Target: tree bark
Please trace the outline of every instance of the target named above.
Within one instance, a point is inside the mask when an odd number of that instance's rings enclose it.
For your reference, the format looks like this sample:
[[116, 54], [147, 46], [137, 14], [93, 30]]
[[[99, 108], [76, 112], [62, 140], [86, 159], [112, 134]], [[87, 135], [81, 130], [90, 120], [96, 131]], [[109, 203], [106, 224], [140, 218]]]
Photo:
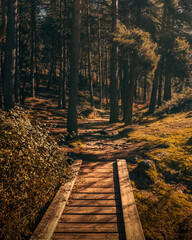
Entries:
[[60, 58], [60, 69], [59, 86], [59, 93], [58, 104], [58, 108], [62, 108], [62, 94], [63, 78], [63, 27], [62, 10], [62, 0], [60, 0], [59, 6], [60, 8], [60, 52], [59, 50]]
[[101, 32], [100, 28], [101, 28], [100, 20], [100, 16], [99, 15], [98, 24], [98, 61], [99, 75], [98, 73], [99, 79], [99, 84], [100, 88], [99, 86], [100, 92], [100, 108], [102, 108], [102, 101], [103, 97], [102, 90], [103, 86], [102, 81], [102, 75], [101, 77], [102, 73], [101, 60]]
[[14, 86], [15, 80], [15, 74], [16, 54], [16, 0], [8, 0], [7, 3], [8, 8], [7, 17], [7, 30], [5, 52], [5, 73], [4, 94], [4, 100], [5, 110], [9, 110], [15, 106]]
[[165, 76], [165, 80], [164, 91], [164, 100], [166, 101], [171, 100], [171, 75], [167, 72]]
[[71, 76], [69, 86], [69, 101], [68, 114], [67, 129], [69, 133], [76, 132], [76, 134], [78, 130], [77, 121], [77, 114], [78, 94], [78, 88], [79, 72], [79, 68], [80, 48], [80, 35], [81, 15], [80, 13], [81, 9], [81, 0], [74, 0], [72, 4], [72, 36], [71, 57], [71, 68], [70, 66], [71, 72]]
[[94, 105], [93, 92], [93, 82], [91, 74], [91, 48], [90, 33], [90, 27], [89, 12], [89, 4], [88, 2], [87, 11], [87, 37], [88, 53], [88, 73], [89, 85], [90, 99], [91, 107], [95, 106]]
[[20, 49], [19, 51], [20, 45], [19, 47], [20, 42], [19, 38], [20, 36], [19, 29], [20, 31], [19, 16], [19, 7], [18, 3], [19, 4], [18, 0], [16, 2], [16, 58], [15, 75], [15, 91], [14, 89], [15, 93], [15, 99], [16, 103], [19, 103], [20, 99], [20, 89], [19, 72], [19, 62], [20, 56], [19, 58]]
[[143, 103], [146, 103], [147, 95], [147, 72], [145, 71], [144, 83], [143, 96]]
[[[1, 42], [4, 35], [6, 31], [7, 23], [7, 17], [5, 13], [5, 0], [1, 0], [0, 3], [1, 1], [1, 6], [0, 4], [2, 11], [1, 18], [2, 24], [0, 26], [0, 42]], [[8, 3], [7, 4], [8, 6]]]
[[34, 97], [35, 97], [35, 84], [34, 67], [34, 56], [35, 42], [34, 37], [36, 21], [35, 16], [36, 8], [36, 4], [34, 0], [31, 0], [31, 61], [30, 70], [31, 86], [31, 96]]
[[158, 66], [155, 72], [153, 84], [151, 96], [150, 102], [149, 113], [154, 113], [156, 107], [156, 103], [157, 91], [158, 86], [159, 70], [159, 63]]
[[[118, 122], [119, 109], [118, 108], [118, 83], [117, 78], [118, 74], [117, 67], [118, 49], [116, 43], [113, 42], [112, 44], [111, 51], [111, 59], [110, 74], [111, 72], [110, 79], [110, 122]], [[118, 0], [112, 0], [112, 33], [115, 32], [117, 25], [118, 7]]]
[[131, 125], [132, 123], [133, 107], [134, 88], [136, 77], [136, 70], [134, 58], [133, 53], [131, 57], [130, 70], [130, 81], [128, 89], [128, 99], [127, 108], [129, 108], [124, 110], [126, 111], [125, 118], [125, 125], [128, 126], [126, 125]]

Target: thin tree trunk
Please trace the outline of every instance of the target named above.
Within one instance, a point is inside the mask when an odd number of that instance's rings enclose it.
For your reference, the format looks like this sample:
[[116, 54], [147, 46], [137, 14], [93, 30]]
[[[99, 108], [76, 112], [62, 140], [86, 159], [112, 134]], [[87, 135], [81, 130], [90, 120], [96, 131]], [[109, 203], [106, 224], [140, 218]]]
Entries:
[[122, 89], [122, 103], [123, 117], [124, 122], [127, 117], [128, 119], [127, 113], [128, 115], [128, 99], [129, 83], [129, 79], [128, 72], [129, 74], [128, 65], [128, 58], [126, 58], [125, 60], [124, 58], [122, 65], [123, 63], [123, 72], [122, 87], [121, 85]]
[[[118, 86], [117, 75], [118, 77], [117, 67], [118, 49], [116, 43], [113, 42], [112, 44], [111, 51], [111, 59], [110, 74], [111, 72], [110, 79], [110, 122], [117, 122], [118, 120], [119, 111], [118, 108]], [[115, 32], [117, 25], [118, 7], [118, 0], [112, 0], [112, 33]]]
[[2, 72], [3, 58], [3, 53], [2, 49], [3, 51], [1, 44], [0, 45], [0, 109], [2, 109], [3, 104], [3, 100], [2, 96], [3, 98], [2, 89]]
[[79, 69], [80, 48], [80, 35], [81, 15], [80, 13], [81, 9], [81, 0], [74, 0], [72, 4], [72, 38], [71, 59], [71, 75], [69, 89], [69, 101], [68, 114], [67, 125], [67, 129], [69, 133], [76, 132], [78, 131], [77, 120], [77, 114], [78, 94], [78, 89]]
[[19, 32], [20, 28], [19, 19], [19, 4], [17, 0], [16, 2], [16, 58], [15, 75], [15, 87], [14, 85], [15, 89], [15, 99], [16, 103], [19, 103], [20, 99], [19, 101], [20, 89], [19, 72], [19, 59], [20, 59], [19, 55], [20, 51], [19, 50], [20, 46], [19, 45], [20, 41], [19, 39], [20, 35]]
[[146, 103], [147, 95], [147, 73], [145, 73], [144, 82], [143, 96], [143, 103]]
[[108, 91], [109, 90], [108, 85], [108, 49], [106, 46], [105, 50], [106, 48], [106, 79], [105, 88], [106, 102], [107, 108], [109, 106], [109, 102]]
[[171, 75], [167, 72], [165, 76], [165, 80], [164, 91], [164, 100], [166, 101], [171, 100]]
[[101, 32], [100, 27], [101, 29], [100, 21], [100, 17], [99, 15], [98, 24], [98, 57], [99, 71], [99, 75], [98, 73], [99, 79], [99, 84], [100, 88], [99, 86], [100, 92], [100, 108], [102, 108], [102, 97], [103, 99], [102, 88], [103, 84], [102, 83], [102, 78], [101, 73], [102, 75], [101, 58]]
[[90, 33], [90, 27], [89, 12], [89, 4], [88, 2], [87, 11], [87, 37], [88, 53], [88, 72], [89, 84], [90, 100], [92, 108], [94, 106], [93, 91], [93, 83], [91, 73], [91, 48]]
[[59, 86], [59, 93], [58, 104], [58, 108], [62, 108], [62, 94], [63, 78], [63, 27], [62, 10], [62, 0], [60, 0], [60, 4], [59, 2], [60, 8], [60, 52], [59, 50], [60, 54], [60, 69]]
[[131, 58], [130, 71], [130, 81], [128, 89], [128, 99], [127, 108], [129, 109], [126, 109], [125, 120], [125, 125], [128, 126], [126, 125], [131, 125], [132, 123], [133, 107], [134, 88], [134, 86], [136, 78], [136, 70], [134, 58], [133, 54]]
[[7, 30], [5, 52], [5, 73], [4, 94], [4, 99], [5, 109], [8, 110], [14, 107], [15, 103], [14, 89], [15, 75], [16, 54], [16, 0], [7, 0], [8, 11], [7, 14]]
[[159, 63], [157, 68], [155, 72], [153, 83], [152, 91], [151, 96], [149, 109], [149, 113], [154, 113], [156, 106], [156, 102], [157, 92], [158, 86], [159, 70], [159, 64], [161, 63]]
[[[1, 42], [4, 35], [6, 31], [7, 23], [7, 17], [5, 13], [5, 7], [6, 3], [5, 0], [1, 0], [1, 4], [2, 12], [1, 16], [2, 24], [0, 26], [0, 42]], [[8, 3], [7, 4], [8, 6]]]
[[162, 68], [164, 67], [162, 66], [160, 71], [159, 80], [158, 96], [158, 106], [161, 106], [162, 104], [162, 90], [163, 76], [162, 70], [164, 70]]
[[34, 67], [34, 47], [35, 41], [34, 41], [35, 25], [35, 19], [36, 3], [32, 0], [31, 1], [31, 61], [30, 70], [31, 86], [31, 96], [34, 97], [35, 97], [35, 84]]

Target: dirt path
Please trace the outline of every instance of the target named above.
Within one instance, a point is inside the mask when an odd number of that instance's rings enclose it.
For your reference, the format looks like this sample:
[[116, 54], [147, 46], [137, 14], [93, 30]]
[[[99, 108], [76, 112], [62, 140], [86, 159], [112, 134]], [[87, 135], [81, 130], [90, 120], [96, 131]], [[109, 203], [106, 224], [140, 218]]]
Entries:
[[24, 107], [29, 111], [31, 118], [46, 124], [51, 133], [60, 144], [61, 149], [63, 150], [65, 154], [69, 154], [72, 158], [79, 157], [85, 160], [93, 161], [104, 160], [114, 160], [119, 158], [130, 159], [135, 156], [136, 152], [141, 151], [145, 147], [144, 143], [138, 144], [140, 143], [134, 144], [127, 139], [127, 133], [132, 132], [132, 128], [124, 128], [122, 123], [118, 123], [114, 124], [109, 123], [109, 111], [99, 110], [101, 116], [100, 118], [90, 119], [78, 119], [80, 141], [78, 141], [72, 145], [69, 146], [62, 141], [63, 137], [66, 132], [66, 123], [67, 115], [66, 110], [58, 109], [56, 103], [51, 99], [40, 98], [36, 99], [29, 98], [27, 99]]

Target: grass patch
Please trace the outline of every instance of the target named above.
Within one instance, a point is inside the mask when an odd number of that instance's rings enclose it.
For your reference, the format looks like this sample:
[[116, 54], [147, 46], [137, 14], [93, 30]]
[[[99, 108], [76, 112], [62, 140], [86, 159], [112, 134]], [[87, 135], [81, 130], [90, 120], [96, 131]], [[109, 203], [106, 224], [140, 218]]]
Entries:
[[172, 115], [167, 115], [166, 118], [149, 123], [145, 125], [135, 126], [134, 130], [128, 134], [130, 140], [134, 142], [145, 142], [146, 147], [142, 152], [141, 150], [139, 159], [148, 159], [153, 160], [157, 168], [157, 175], [155, 175], [158, 179], [154, 185], [146, 190], [141, 191], [134, 186], [136, 200], [143, 227], [145, 233], [146, 239], [156, 240], [171, 239], [192, 239], [192, 153], [192, 146], [187, 143], [192, 134], [191, 118], [187, 118], [187, 113], [179, 113]]

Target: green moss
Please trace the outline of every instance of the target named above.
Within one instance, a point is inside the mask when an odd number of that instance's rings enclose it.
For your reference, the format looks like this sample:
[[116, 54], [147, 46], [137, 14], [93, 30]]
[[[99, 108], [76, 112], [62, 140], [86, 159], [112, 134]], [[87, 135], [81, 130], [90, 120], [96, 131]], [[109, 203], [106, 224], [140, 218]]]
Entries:
[[129, 133], [129, 139], [134, 142], [144, 142], [146, 150], [141, 151], [140, 160], [143, 157], [154, 161], [157, 168], [157, 171], [150, 169], [148, 173], [157, 180], [155, 185], [145, 191], [141, 191], [135, 188], [135, 196], [146, 239], [156, 240], [167, 239], [192, 239], [192, 231], [191, 224], [186, 224], [186, 222], [191, 223], [192, 221], [192, 197], [190, 193], [192, 193], [192, 146], [186, 144], [188, 140], [192, 135], [191, 119], [186, 117], [188, 113], [179, 113], [181, 114], [169, 115], [164, 119], [155, 121], [146, 125], [139, 126], [135, 126], [134, 131]]

